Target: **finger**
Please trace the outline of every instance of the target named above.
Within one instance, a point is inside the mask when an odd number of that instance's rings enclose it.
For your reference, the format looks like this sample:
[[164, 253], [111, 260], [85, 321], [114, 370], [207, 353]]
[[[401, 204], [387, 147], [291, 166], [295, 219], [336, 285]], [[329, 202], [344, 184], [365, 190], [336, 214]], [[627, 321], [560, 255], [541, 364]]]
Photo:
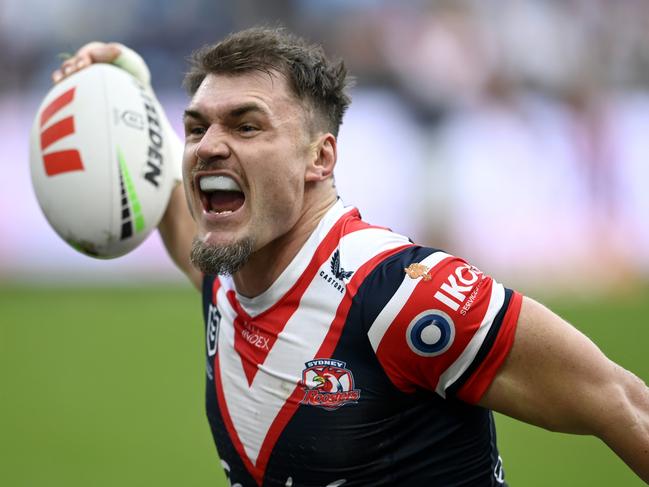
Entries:
[[55, 83], [57, 83], [62, 80], [64, 76], [61, 70], [57, 69], [52, 74], [52, 81]]
[[60, 68], [64, 75], [64, 76], [68, 76], [74, 72], [76, 71], [76, 65], [77, 57], [73, 56], [62, 63], [61, 68]]
[[93, 57], [92, 54], [97, 51], [101, 51], [107, 44], [103, 42], [95, 41], [83, 45], [79, 50], [75, 53], [75, 56], [88, 56]]
[[79, 69], [76, 66], [76, 61], [66, 60], [59, 68], [54, 71], [51, 76], [53, 82], [57, 83], [59, 82], [74, 72]]
[[58, 83], [63, 79], [80, 70], [85, 68], [94, 63], [109, 63], [114, 61], [121, 53], [121, 45], [114, 43], [107, 43], [95, 41], [82, 46], [73, 56], [68, 55], [59, 68], [52, 73], [52, 79], [54, 83]]
[[111, 63], [118, 57], [121, 52], [121, 49], [118, 44], [114, 43], [91, 42], [82, 47], [75, 56], [87, 59], [91, 62], [107, 63]]
[[62, 63], [60, 68], [54, 72], [52, 76], [54, 81], [57, 82], [64, 78], [69, 76], [74, 73], [88, 66], [93, 62], [91, 58], [88, 54], [78, 55], [78, 54], [67, 59]]
[[76, 70], [79, 70], [84, 68], [88, 66], [93, 62], [90, 56], [88, 55], [77, 55], [74, 60], [73, 65]]

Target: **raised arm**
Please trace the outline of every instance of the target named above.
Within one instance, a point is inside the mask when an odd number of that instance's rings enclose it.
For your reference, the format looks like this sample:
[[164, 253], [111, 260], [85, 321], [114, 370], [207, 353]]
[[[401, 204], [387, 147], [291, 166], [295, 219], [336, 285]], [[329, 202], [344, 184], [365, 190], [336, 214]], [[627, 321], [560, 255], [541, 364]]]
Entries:
[[[172, 193], [165, 213], [158, 227], [164, 244], [171, 258], [181, 271], [185, 273], [192, 283], [200, 290], [202, 278], [201, 273], [190, 264], [190, 253], [192, 240], [195, 234], [195, 224], [188, 210], [181, 181], [181, 169], [183, 144], [169, 123], [165, 113], [161, 113], [161, 120], [171, 148], [170, 153], [170, 166], [176, 175], [178, 182]], [[129, 72], [145, 84], [150, 84], [150, 74], [147, 66], [139, 55], [127, 47], [117, 43], [91, 42], [82, 47], [72, 56], [65, 60], [59, 68], [52, 73], [52, 78], [55, 83], [72, 74], [94, 63], [111, 63]]]
[[184, 189], [182, 184], [178, 184], [174, 189], [171, 195], [170, 200], [162, 220], [158, 226], [159, 233], [166, 248], [168, 253], [178, 268], [183, 271], [193, 284], [200, 292], [202, 284], [202, 274], [190, 263], [190, 256], [192, 241], [196, 231], [195, 223], [190, 214], [186, 202]]
[[554, 431], [581, 434], [591, 434], [600, 438], [628, 464], [645, 482], [649, 483], [649, 390], [643, 381], [607, 358], [592, 341], [548, 309], [529, 298], [524, 298], [513, 346], [507, 359], [479, 404], [517, 419]]

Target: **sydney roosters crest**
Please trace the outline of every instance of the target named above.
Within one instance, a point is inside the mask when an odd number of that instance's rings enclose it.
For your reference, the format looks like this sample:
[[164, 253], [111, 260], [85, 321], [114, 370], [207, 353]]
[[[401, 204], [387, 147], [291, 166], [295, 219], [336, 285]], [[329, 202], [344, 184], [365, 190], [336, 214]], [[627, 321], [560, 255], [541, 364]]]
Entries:
[[361, 391], [354, 388], [354, 380], [352, 372], [346, 368], [346, 362], [331, 359], [315, 359], [306, 363], [302, 375], [302, 385], [305, 391], [305, 395], [301, 402], [302, 404], [320, 407], [327, 410], [335, 410], [346, 404], [354, 404], [359, 400]]

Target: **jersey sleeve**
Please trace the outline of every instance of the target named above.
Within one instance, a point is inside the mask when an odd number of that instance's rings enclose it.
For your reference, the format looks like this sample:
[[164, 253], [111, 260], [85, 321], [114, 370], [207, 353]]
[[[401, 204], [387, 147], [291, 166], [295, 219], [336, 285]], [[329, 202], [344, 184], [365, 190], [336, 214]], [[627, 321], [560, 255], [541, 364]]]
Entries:
[[[395, 386], [405, 392], [413, 392], [418, 388], [430, 389], [443, 397], [455, 397], [470, 403], [477, 403], [490, 385], [512, 346], [522, 299], [520, 294], [505, 287], [464, 260], [440, 251], [420, 249], [406, 251], [380, 266], [371, 278], [366, 295], [370, 304], [366, 319], [369, 340], [382, 367]], [[378, 303], [374, 296], [383, 296]]]

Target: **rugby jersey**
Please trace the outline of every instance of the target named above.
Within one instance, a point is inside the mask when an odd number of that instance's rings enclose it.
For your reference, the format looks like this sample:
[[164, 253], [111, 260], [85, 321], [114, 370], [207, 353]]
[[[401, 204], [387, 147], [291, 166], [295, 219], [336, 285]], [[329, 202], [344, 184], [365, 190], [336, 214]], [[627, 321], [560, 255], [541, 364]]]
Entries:
[[337, 202], [327, 213], [297, 255], [267, 291], [252, 299], [237, 294], [230, 277], [204, 276], [203, 296], [206, 337], [206, 405], [208, 419], [222, 465], [231, 485], [250, 486], [505, 486], [491, 412], [474, 405], [486, 391], [511, 347], [522, 298], [461, 259], [438, 250], [415, 245], [405, 237], [362, 221], [357, 210]]

